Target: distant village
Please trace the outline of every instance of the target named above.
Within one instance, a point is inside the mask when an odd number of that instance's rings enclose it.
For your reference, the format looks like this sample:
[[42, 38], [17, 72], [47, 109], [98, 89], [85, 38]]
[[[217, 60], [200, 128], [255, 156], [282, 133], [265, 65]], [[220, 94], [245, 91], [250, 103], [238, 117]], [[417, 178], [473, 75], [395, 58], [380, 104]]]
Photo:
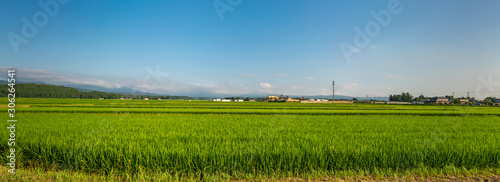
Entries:
[[[389, 97], [389, 101], [371, 100], [365, 100], [361, 101], [355, 98], [351, 100], [338, 100], [321, 98], [319, 99], [311, 99], [304, 97], [297, 97], [293, 98], [288, 96], [279, 95], [268, 95], [267, 97], [254, 99], [248, 97], [244, 99], [239, 97], [230, 97], [222, 98], [210, 99], [210, 101], [219, 102], [285, 102], [308, 103], [361, 103], [384, 104], [404, 104], [437, 105], [435, 104], [442, 105], [487, 105], [500, 106], [500, 99], [493, 97], [488, 97], [483, 100], [477, 100], [473, 98], [462, 97], [458, 98], [454, 98], [451, 96], [439, 96], [427, 98], [422, 96], [413, 98], [413, 97], [409, 100], [397, 100], [400, 98], [393, 98], [393, 94]], [[170, 100], [172, 99], [157, 97], [158, 98], [151, 97], [145, 97], [140, 100]], [[139, 98], [126, 97], [122, 97], [121, 100], [128, 100], [137, 99]], [[182, 100], [187, 100], [191, 101], [191, 99], [179, 99]], [[98, 99], [104, 99], [103, 97]]]
[[[488, 97], [483, 100], [476, 100], [475, 98], [465, 97], [455, 98], [452, 96], [443, 96], [429, 97], [431, 98], [421, 96], [417, 97], [413, 97], [410, 95], [405, 97], [404, 94], [400, 95], [389, 95], [389, 101], [371, 100], [359, 100], [356, 98], [349, 100], [340, 100], [320, 98], [316, 99], [311, 99], [304, 97], [297, 97], [293, 98], [289, 96], [279, 95], [269, 95], [264, 98], [256, 98], [258, 99], [248, 97], [244, 99], [240, 97], [231, 97], [210, 99], [210, 101], [219, 102], [285, 102], [308, 103], [361, 103], [384, 104], [404, 104], [434, 105], [438, 104], [439, 105], [487, 105], [500, 106], [500, 98], [498, 99], [494, 97]], [[130, 100], [134, 99], [147, 100], [172, 100], [168, 97], [148, 97], [138, 98], [126, 97], [122, 97], [121, 100]], [[190, 99], [179, 99], [182, 100], [187, 100], [191, 101], [191, 97]], [[103, 97], [98, 99], [104, 99]]]
[[353, 101], [345, 100], [322, 99], [310, 99], [303, 97], [298, 97], [294, 98], [287, 96], [280, 95], [282, 96], [274, 95], [268, 95], [268, 96], [264, 98], [254, 99], [248, 99], [250, 98], [244, 99], [246, 100], [240, 98], [236, 99], [230, 98], [223, 98], [213, 99], [213, 101], [220, 102], [242, 102], [246, 101], [253, 102], [290, 102], [311, 103], [353, 103]]
[[[455, 98], [454, 94], [445, 96], [426, 97], [422, 95], [415, 97], [408, 93], [404, 93], [392, 95], [389, 95], [388, 101], [372, 100], [368, 100], [368, 99], [361, 101], [356, 98], [352, 98], [351, 100], [335, 100], [335, 81], [332, 81], [333, 92], [332, 93], [332, 99], [321, 98], [313, 99], [309, 99], [305, 97], [297, 97], [293, 98], [289, 96], [279, 95], [269, 95], [264, 98], [256, 98], [258, 99], [248, 97], [244, 99], [240, 97], [230, 97], [210, 99], [211, 101], [218, 102], [285, 102], [308, 103], [361, 103], [384, 104], [418, 104], [437, 105], [435, 104], [444, 105], [489, 105], [500, 106], [500, 98], [491, 97], [487, 97], [482, 100], [478, 100], [473, 97], [465, 97]], [[170, 96], [162, 97], [152, 98], [146, 97], [142, 99], [146, 100], [154, 99], [161, 100], [169, 100], [172, 98]], [[132, 97], [124, 97], [120, 99], [132, 99]], [[191, 101], [191, 97], [187, 97]]]
[[466, 97], [461, 97], [455, 98], [454, 94], [450, 95], [442, 96], [426, 97], [421, 94], [421, 95], [417, 97], [413, 97], [411, 94], [402, 92], [400, 95], [389, 95], [389, 101], [385, 102], [375, 101], [372, 103], [381, 104], [431, 104], [436, 105], [434, 104], [447, 105], [489, 105], [500, 106], [500, 98], [492, 97], [487, 97], [482, 100], [479, 100], [473, 97], [470, 97], [468, 93]]
[[221, 98], [213, 99], [210, 101], [221, 102], [287, 102], [310, 103], [361, 103], [384, 104], [424, 104], [433, 105], [437, 104], [446, 105], [458, 104], [463, 105], [489, 105], [500, 106], [500, 100], [493, 97], [489, 97], [482, 101], [475, 100], [474, 98], [467, 98], [465, 97], [455, 98], [448, 96], [439, 96], [427, 98], [412, 98], [411, 101], [395, 101], [391, 97], [389, 101], [382, 101], [372, 100], [360, 101], [354, 97], [352, 100], [346, 100], [320, 99], [309, 99], [305, 97], [297, 97], [293, 98], [288, 96], [269, 95], [264, 98], [252, 99], [248, 98], [244, 99], [238, 97], [236, 98]]
[[[464, 104], [462, 105], [474, 103], [469, 100], [469, 98], [462, 97], [460, 98], [452, 98], [448, 97], [438, 96], [439, 97], [434, 97], [422, 99], [423, 100], [417, 101], [415, 100], [411, 102], [399, 101], [390, 101], [385, 102], [376, 101], [372, 103], [381, 104], [448, 104], [446, 105], [453, 104]], [[500, 104], [500, 100], [498, 100], [499, 102]]]

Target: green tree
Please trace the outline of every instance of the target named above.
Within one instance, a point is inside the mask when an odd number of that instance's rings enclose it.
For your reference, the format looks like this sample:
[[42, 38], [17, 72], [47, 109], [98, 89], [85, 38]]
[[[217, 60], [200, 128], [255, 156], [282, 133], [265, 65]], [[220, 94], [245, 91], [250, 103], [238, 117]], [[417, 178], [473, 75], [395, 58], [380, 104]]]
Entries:
[[406, 102], [411, 102], [413, 100], [413, 96], [407, 92], [407, 93], [402, 92], [401, 95], [390, 95], [389, 97], [389, 101], [393, 101]]
[[426, 100], [428, 98], [426, 97], [425, 96], [421, 94], [420, 96], [415, 98], [415, 101], [420, 102], [422, 102]]
[[487, 97], [483, 100], [485, 104], [489, 105], [493, 105], [493, 104], [496, 100], [496, 98], [494, 97]]

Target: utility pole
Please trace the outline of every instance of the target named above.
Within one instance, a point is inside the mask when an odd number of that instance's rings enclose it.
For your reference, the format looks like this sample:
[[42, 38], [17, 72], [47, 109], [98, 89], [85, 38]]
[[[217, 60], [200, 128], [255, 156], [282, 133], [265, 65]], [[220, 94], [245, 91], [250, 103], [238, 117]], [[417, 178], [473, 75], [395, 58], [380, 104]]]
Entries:
[[471, 98], [469, 96], [469, 92], [467, 92], [467, 99]]
[[333, 100], [335, 100], [335, 95], [334, 92], [335, 94], [334, 89], [335, 81], [332, 81], [333, 93]]

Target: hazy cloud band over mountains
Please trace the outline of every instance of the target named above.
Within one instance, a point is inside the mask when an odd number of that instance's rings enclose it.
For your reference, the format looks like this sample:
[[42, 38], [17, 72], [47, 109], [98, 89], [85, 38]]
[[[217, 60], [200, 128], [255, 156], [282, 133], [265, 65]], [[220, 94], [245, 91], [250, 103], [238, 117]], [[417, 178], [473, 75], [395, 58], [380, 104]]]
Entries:
[[[164, 94], [199, 95], [204, 95], [208, 96], [225, 94], [232, 95], [254, 95], [258, 94], [262, 95], [269, 94], [304, 95], [330, 95], [332, 91], [328, 84], [325, 84], [325, 88], [317, 89], [313, 86], [309, 85], [282, 85], [276, 86], [266, 82], [260, 82], [253, 85], [244, 85], [240, 83], [226, 82], [222, 82], [218, 84], [184, 83], [171, 80], [167, 77], [157, 81], [153, 79], [143, 80], [145, 79], [129, 80], [117, 80], [72, 74], [55, 72], [50, 70], [36, 69], [16, 68], [16, 78], [18, 82], [27, 83], [42, 83], [78, 87], [78, 85], [84, 86], [93, 86], [107, 88], [110, 90], [124, 88], [128, 88], [144, 92]], [[347, 95], [351, 93], [356, 93], [360, 88], [359, 84], [353, 83], [342, 83], [336, 86], [336, 93], [340, 95]], [[0, 72], [6, 72], [10, 67], [4, 66], [0, 66]], [[7, 79], [4, 77], [0, 77], [3, 80]], [[258, 75], [252, 75], [253, 78]]]

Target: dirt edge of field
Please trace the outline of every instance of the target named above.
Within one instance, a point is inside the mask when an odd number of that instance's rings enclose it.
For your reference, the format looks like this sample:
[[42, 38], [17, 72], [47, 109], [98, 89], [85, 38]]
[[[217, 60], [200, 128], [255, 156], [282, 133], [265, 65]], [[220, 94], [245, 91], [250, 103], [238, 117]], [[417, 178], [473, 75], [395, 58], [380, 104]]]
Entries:
[[[412, 181], [425, 182], [434, 182], [438, 181], [443, 182], [461, 181], [466, 182], [479, 181], [496, 182], [500, 182], [500, 174], [478, 175], [470, 174], [472, 175], [455, 175], [429, 176], [409, 175], [397, 177], [364, 176], [356, 177], [330, 177], [332, 176], [305, 178], [296, 177], [294, 178], [272, 179], [239, 180], [233, 180], [233, 182], [254, 181], [268, 181], [284, 182], [321, 181], [328, 181], [345, 182], [349, 181], [366, 182]], [[14, 176], [8, 172], [8, 168], [5, 166], [0, 166], [0, 181], [47, 181], [51, 182], [60, 181], [150, 181], [148, 180], [119, 178], [114, 180], [109, 180], [109, 177], [90, 174], [56, 171], [47, 171], [43, 172], [31, 170], [20, 169], [16, 169], [16, 176]], [[191, 180], [180, 180], [183, 181], [193, 181]]]
[[402, 182], [410, 181], [423, 182], [456, 182], [454, 181], [469, 182], [483, 181], [492, 182], [500, 182], [500, 175], [488, 176], [477, 175], [477, 176], [474, 175], [470, 176], [439, 176], [441, 177], [433, 176], [429, 176], [425, 177], [421, 176], [405, 176], [397, 178], [384, 178], [380, 179], [380, 177], [367, 177], [337, 178], [326, 177], [320, 178], [309, 178], [311, 179], [303, 178], [290, 178], [278, 180], [273, 180], [280, 182], [287, 182], [291, 181], [295, 182], [310, 181], [324, 181], [347, 182], [355, 181], [360, 182], [395, 182], [393, 181]]

